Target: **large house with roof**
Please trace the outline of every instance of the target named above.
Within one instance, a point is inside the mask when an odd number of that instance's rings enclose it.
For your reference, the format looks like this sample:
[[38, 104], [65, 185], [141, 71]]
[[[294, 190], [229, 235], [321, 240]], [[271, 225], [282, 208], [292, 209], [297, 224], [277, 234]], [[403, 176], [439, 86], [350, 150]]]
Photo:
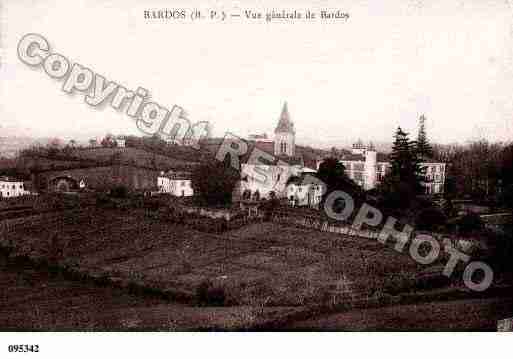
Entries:
[[[387, 154], [377, 152], [372, 145], [366, 146], [360, 141], [353, 145], [351, 153], [343, 156], [340, 161], [346, 167], [346, 172], [350, 178], [365, 190], [369, 190], [374, 188], [381, 183], [385, 176], [390, 171], [391, 165], [390, 160]], [[443, 193], [444, 189], [446, 164], [432, 159], [424, 159], [419, 165], [425, 169], [425, 180], [422, 184], [426, 195]]]

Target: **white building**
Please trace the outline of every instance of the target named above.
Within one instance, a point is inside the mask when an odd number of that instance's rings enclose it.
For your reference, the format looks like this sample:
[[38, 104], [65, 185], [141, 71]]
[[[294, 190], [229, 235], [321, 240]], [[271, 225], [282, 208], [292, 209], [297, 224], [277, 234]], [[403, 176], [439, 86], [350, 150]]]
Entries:
[[315, 172], [306, 171], [299, 176], [291, 177], [287, 184], [287, 198], [292, 206], [305, 206], [317, 208], [321, 201], [323, 195], [326, 189], [322, 181], [315, 176]]
[[[371, 146], [364, 146], [359, 142], [353, 145], [351, 153], [342, 157], [341, 161], [345, 167], [349, 177], [365, 190], [369, 190], [374, 188], [380, 183], [391, 168], [391, 164], [387, 154], [379, 153]], [[446, 164], [444, 163], [432, 160], [425, 160], [419, 164], [425, 171], [425, 175], [426, 181], [422, 183], [426, 194], [434, 194], [443, 193], [444, 189]]]
[[116, 145], [117, 147], [121, 148], [125, 148], [126, 146], [126, 141], [124, 137], [120, 136], [119, 136], [115, 139]]
[[194, 193], [191, 182], [191, 177], [190, 173], [186, 172], [178, 172], [170, 171], [168, 172], [161, 172], [157, 179], [157, 184], [159, 192], [164, 193], [168, 193], [174, 196], [181, 197], [185, 197], [192, 196]]
[[30, 191], [25, 190], [25, 186], [23, 181], [17, 179], [6, 177], [0, 177], [0, 198], [10, 198], [22, 196], [30, 194]]

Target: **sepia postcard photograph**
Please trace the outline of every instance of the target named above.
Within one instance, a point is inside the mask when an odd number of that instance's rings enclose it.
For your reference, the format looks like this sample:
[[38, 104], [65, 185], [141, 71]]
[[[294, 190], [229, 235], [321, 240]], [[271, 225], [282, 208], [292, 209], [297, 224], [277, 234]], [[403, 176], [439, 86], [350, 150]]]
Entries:
[[[112, 357], [122, 345], [128, 357], [171, 353], [162, 343], [188, 343], [178, 352], [211, 357], [228, 347], [235, 357], [334, 355], [321, 344], [328, 339], [356, 356], [362, 347], [374, 351], [367, 356], [398, 355], [408, 333], [417, 332], [409, 355], [439, 338], [441, 352], [458, 340], [451, 350], [477, 352], [493, 345], [477, 342], [476, 332], [501, 332], [487, 338], [506, 348], [513, 328], [513, 0], [215, 0], [0, 0], [0, 343], [0, 357], [45, 356]], [[311, 351], [300, 348], [313, 338], [319, 341]], [[147, 351], [130, 351], [130, 347], [145, 343]], [[278, 350], [257, 354], [268, 343]]]

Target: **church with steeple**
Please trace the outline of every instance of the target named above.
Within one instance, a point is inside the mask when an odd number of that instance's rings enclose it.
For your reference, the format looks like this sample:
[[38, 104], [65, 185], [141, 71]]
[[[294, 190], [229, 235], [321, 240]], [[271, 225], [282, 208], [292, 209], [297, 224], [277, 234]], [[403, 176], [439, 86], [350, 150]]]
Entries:
[[[266, 134], [256, 135], [249, 136], [248, 144], [272, 156], [274, 161], [268, 165], [263, 165], [260, 163], [252, 162], [253, 158], [250, 156], [245, 163], [242, 164], [241, 177], [242, 181], [240, 187], [243, 199], [257, 199], [268, 198], [272, 195], [281, 198], [289, 198], [287, 186], [291, 178], [297, 178], [303, 174], [315, 172], [315, 162], [312, 162], [311, 167], [307, 168], [304, 154], [299, 149], [296, 145], [296, 134], [293, 122], [290, 115], [287, 102], [283, 106], [274, 131], [274, 138], [268, 138]], [[261, 180], [264, 173], [265, 181]]]
[[285, 102], [277, 125], [274, 132], [274, 156], [282, 156], [295, 157], [295, 131], [293, 122], [291, 120], [290, 115], [288, 109], [287, 102]]

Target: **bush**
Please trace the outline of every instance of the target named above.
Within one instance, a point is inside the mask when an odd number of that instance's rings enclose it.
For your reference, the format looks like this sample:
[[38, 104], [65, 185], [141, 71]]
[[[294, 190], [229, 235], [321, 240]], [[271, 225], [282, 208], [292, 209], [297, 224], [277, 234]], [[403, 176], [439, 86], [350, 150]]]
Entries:
[[97, 192], [95, 197], [96, 201], [96, 205], [99, 207], [109, 207], [110, 204], [111, 206], [111, 201], [108, 196], [104, 193], [100, 192]]
[[510, 186], [505, 187], [500, 197], [499, 201], [501, 205], [508, 208], [513, 209], [513, 185], [508, 185]]
[[225, 304], [226, 296], [224, 288], [214, 286], [210, 281], [206, 280], [201, 282], [196, 289], [196, 299], [199, 305], [206, 305], [221, 306]]
[[110, 195], [115, 198], [127, 198], [129, 191], [127, 187], [122, 185], [121, 185], [113, 187], [110, 191]]
[[415, 220], [417, 230], [422, 230], [433, 231], [438, 229], [446, 224], [447, 220], [446, 216], [440, 209], [433, 207], [427, 208], [419, 212]]
[[409, 208], [412, 204], [416, 196], [414, 190], [410, 184], [403, 182], [394, 182], [387, 185], [382, 185], [380, 191], [382, 195], [382, 204], [385, 208], [392, 209], [402, 209]]
[[484, 224], [479, 215], [475, 213], [470, 213], [465, 215], [457, 222], [459, 234], [464, 235], [470, 234], [473, 232], [479, 231], [484, 228]]

